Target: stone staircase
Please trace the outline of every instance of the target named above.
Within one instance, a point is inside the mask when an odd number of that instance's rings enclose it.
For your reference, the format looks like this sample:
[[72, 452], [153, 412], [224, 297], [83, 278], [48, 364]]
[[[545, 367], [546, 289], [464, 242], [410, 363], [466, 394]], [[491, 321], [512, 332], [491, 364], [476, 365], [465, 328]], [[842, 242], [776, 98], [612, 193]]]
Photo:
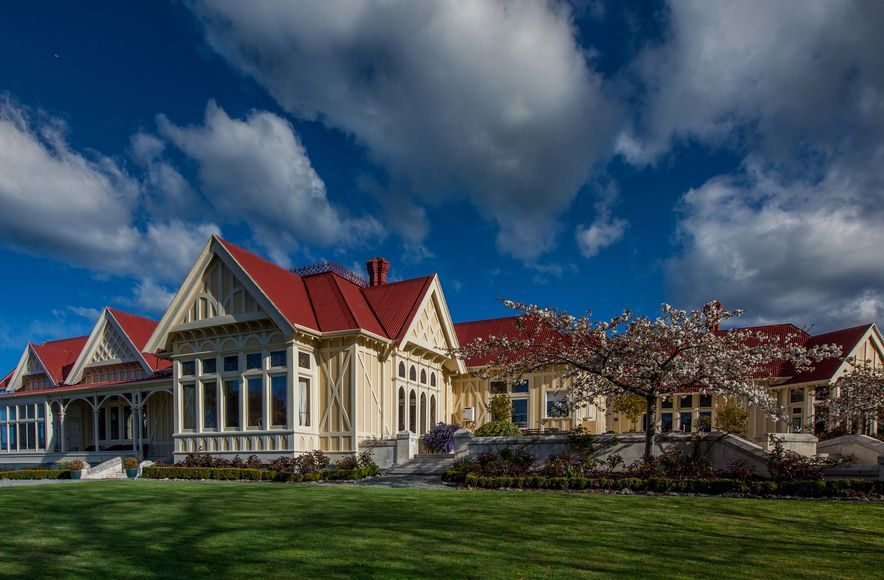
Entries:
[[455, 463], [454, 454], [424, 454], [418, 455], [406, 463], [394, 465], [384, 471], [384, 475], [441, 475]]

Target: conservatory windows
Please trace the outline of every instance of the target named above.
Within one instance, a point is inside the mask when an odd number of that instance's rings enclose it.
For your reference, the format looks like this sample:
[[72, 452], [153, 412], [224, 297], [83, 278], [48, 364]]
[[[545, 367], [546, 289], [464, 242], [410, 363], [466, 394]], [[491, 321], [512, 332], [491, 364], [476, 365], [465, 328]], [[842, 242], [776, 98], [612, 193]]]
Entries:
[[183, 430], [194, 430], [196, 426], [196, 399], [195, 384], [191, 383], [186, 384], [182, 384], [182, 394], [183, 426]]
[[546, 393], [546, 417], [551, 418], [556, 418], [567, 417], [570, 411], [567, 399], [567, 393], [564, 391], [550, 391]]
[[239, 355], [231, 355], [223, 357], [223, 369], [225, 373], [232, 372], [237, 372], [239, 369]]
[[299, 377], [299, 426], [304, 427], [308, 427], [310, 424], [310, 380], [303, 377]]
[[33, 451], [44, 450], [46, 445], [45, 416], [44, 402], [5, 407], [0, 407], [0, 451], [8, 452], [25, 451]]
[[224, 385], [225, 413], [225, 428], [229, 430], [240, 430], [240, 382], [237, 378], [232, 380], [225, 380]]
[[262, 357], [261, 353], [247, 353], [246, 356], [246, 370], [261, 369], [262, 367]]
[[270, 416], [271, 426], [275, 428], [284, 428], [287, 424], [287, 375], [275, 375], [270, 377]]
[[217, 369], [216, 368], [216, 360], [213, 356], [212, 358], [208, 358], [202, 359], [202, 374], [215, 374]]
[[276, 368], [283, 367], [287, 366], [287, 354], [285, 350], [279, 350], [275, 351], [270, 351], [270, 368]]
[[263, 425], [262, 409], [263, 389], [263, 377], [249, 377], [247, 380], [247, 403], [246, 407], [248, 420], [247, 425], [248, 429], [260, 429]]
[[207, 381], [202, 383], [203, 395], [203, 428], [207, 430], [216, 430], [218, 426], [217, 384], [216, 381]]
[[521, 399], [515, 399], [512, 401], [513, 405], [513, 409], [512, 422], [522, 428], [526, 428], [528, 424], [528, 399], [525, 398]]

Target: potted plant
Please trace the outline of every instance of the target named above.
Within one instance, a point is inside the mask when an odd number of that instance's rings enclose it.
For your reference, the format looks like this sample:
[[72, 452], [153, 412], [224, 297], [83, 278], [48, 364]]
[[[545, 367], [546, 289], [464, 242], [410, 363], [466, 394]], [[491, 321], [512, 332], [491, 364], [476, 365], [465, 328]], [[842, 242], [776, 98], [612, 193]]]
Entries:
[[84, 470], [88, 468], [87, 464], [83, 461], [79, 459], [75, 459], [70, 462], [70, 467], [71, 479], [80, 480]]
[[132, 456], [129, 456], [123, 459], [123, 466], [126, 472], [127, 478], [133, 479], [137, 476], [138, 468], [138, 461], [136, 457]]

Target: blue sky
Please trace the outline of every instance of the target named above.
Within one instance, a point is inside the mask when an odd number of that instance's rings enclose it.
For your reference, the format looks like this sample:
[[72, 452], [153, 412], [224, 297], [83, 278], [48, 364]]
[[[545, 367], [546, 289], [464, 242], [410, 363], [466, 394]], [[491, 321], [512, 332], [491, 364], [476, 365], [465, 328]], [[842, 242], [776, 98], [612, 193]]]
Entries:
[[884, 139], [883, 5], [870, 2], [600, 2], [364, 2], [247, 3], [231, 2], [108, 2], [104, 3], [22, 2], [6, 5], [0, 24], [0, 256], [7, 276], [0, 303], [0, 368], [13, 367], [25, 343], [87, 333], [104, 304], [157, 317], [212, 231], [283, 264], [295, 266], [329, 259], [361, 271], [368, 256], [389, 257], [394, 279], [439, 272], [455, 321], [506, 315], [497, 298], [506, 297], [608, 316], [625, 307], [652, 314], [663, 301], [691, 308], [713, 298], [746, 310], [746, 322], [790, 321], [819, 330], [878, 320], [884, 308]]

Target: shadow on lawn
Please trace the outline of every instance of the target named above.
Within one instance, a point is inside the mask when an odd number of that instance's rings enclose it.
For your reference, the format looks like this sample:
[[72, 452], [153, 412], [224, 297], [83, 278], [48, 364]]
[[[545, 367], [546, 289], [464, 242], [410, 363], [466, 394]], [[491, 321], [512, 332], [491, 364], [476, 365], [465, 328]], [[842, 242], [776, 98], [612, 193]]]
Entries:
[[798, 557], [812, 574], [843, 573], [845, 553], [861, 571], [872, 572], [884, 556], [881, 534], [882, 507], [816, 503], [816, 510], [801, 509], [810, 502], [759, 501], [484, 492], [430, 492], [407, 490], [227, 483], [121, 482], [6, 491], [0, 499], [0, 513], [5, 523], [5, 540], [0, 546], [0, 571], [22, 576], [141, 576], [145, 577], [240, 576], [439, 576], [458, 577], [531, 575], [556, 576], [593, 573], [651, 576], [696, 575], [707, 566], [729, 567], [730, 573], [770, 570]]

